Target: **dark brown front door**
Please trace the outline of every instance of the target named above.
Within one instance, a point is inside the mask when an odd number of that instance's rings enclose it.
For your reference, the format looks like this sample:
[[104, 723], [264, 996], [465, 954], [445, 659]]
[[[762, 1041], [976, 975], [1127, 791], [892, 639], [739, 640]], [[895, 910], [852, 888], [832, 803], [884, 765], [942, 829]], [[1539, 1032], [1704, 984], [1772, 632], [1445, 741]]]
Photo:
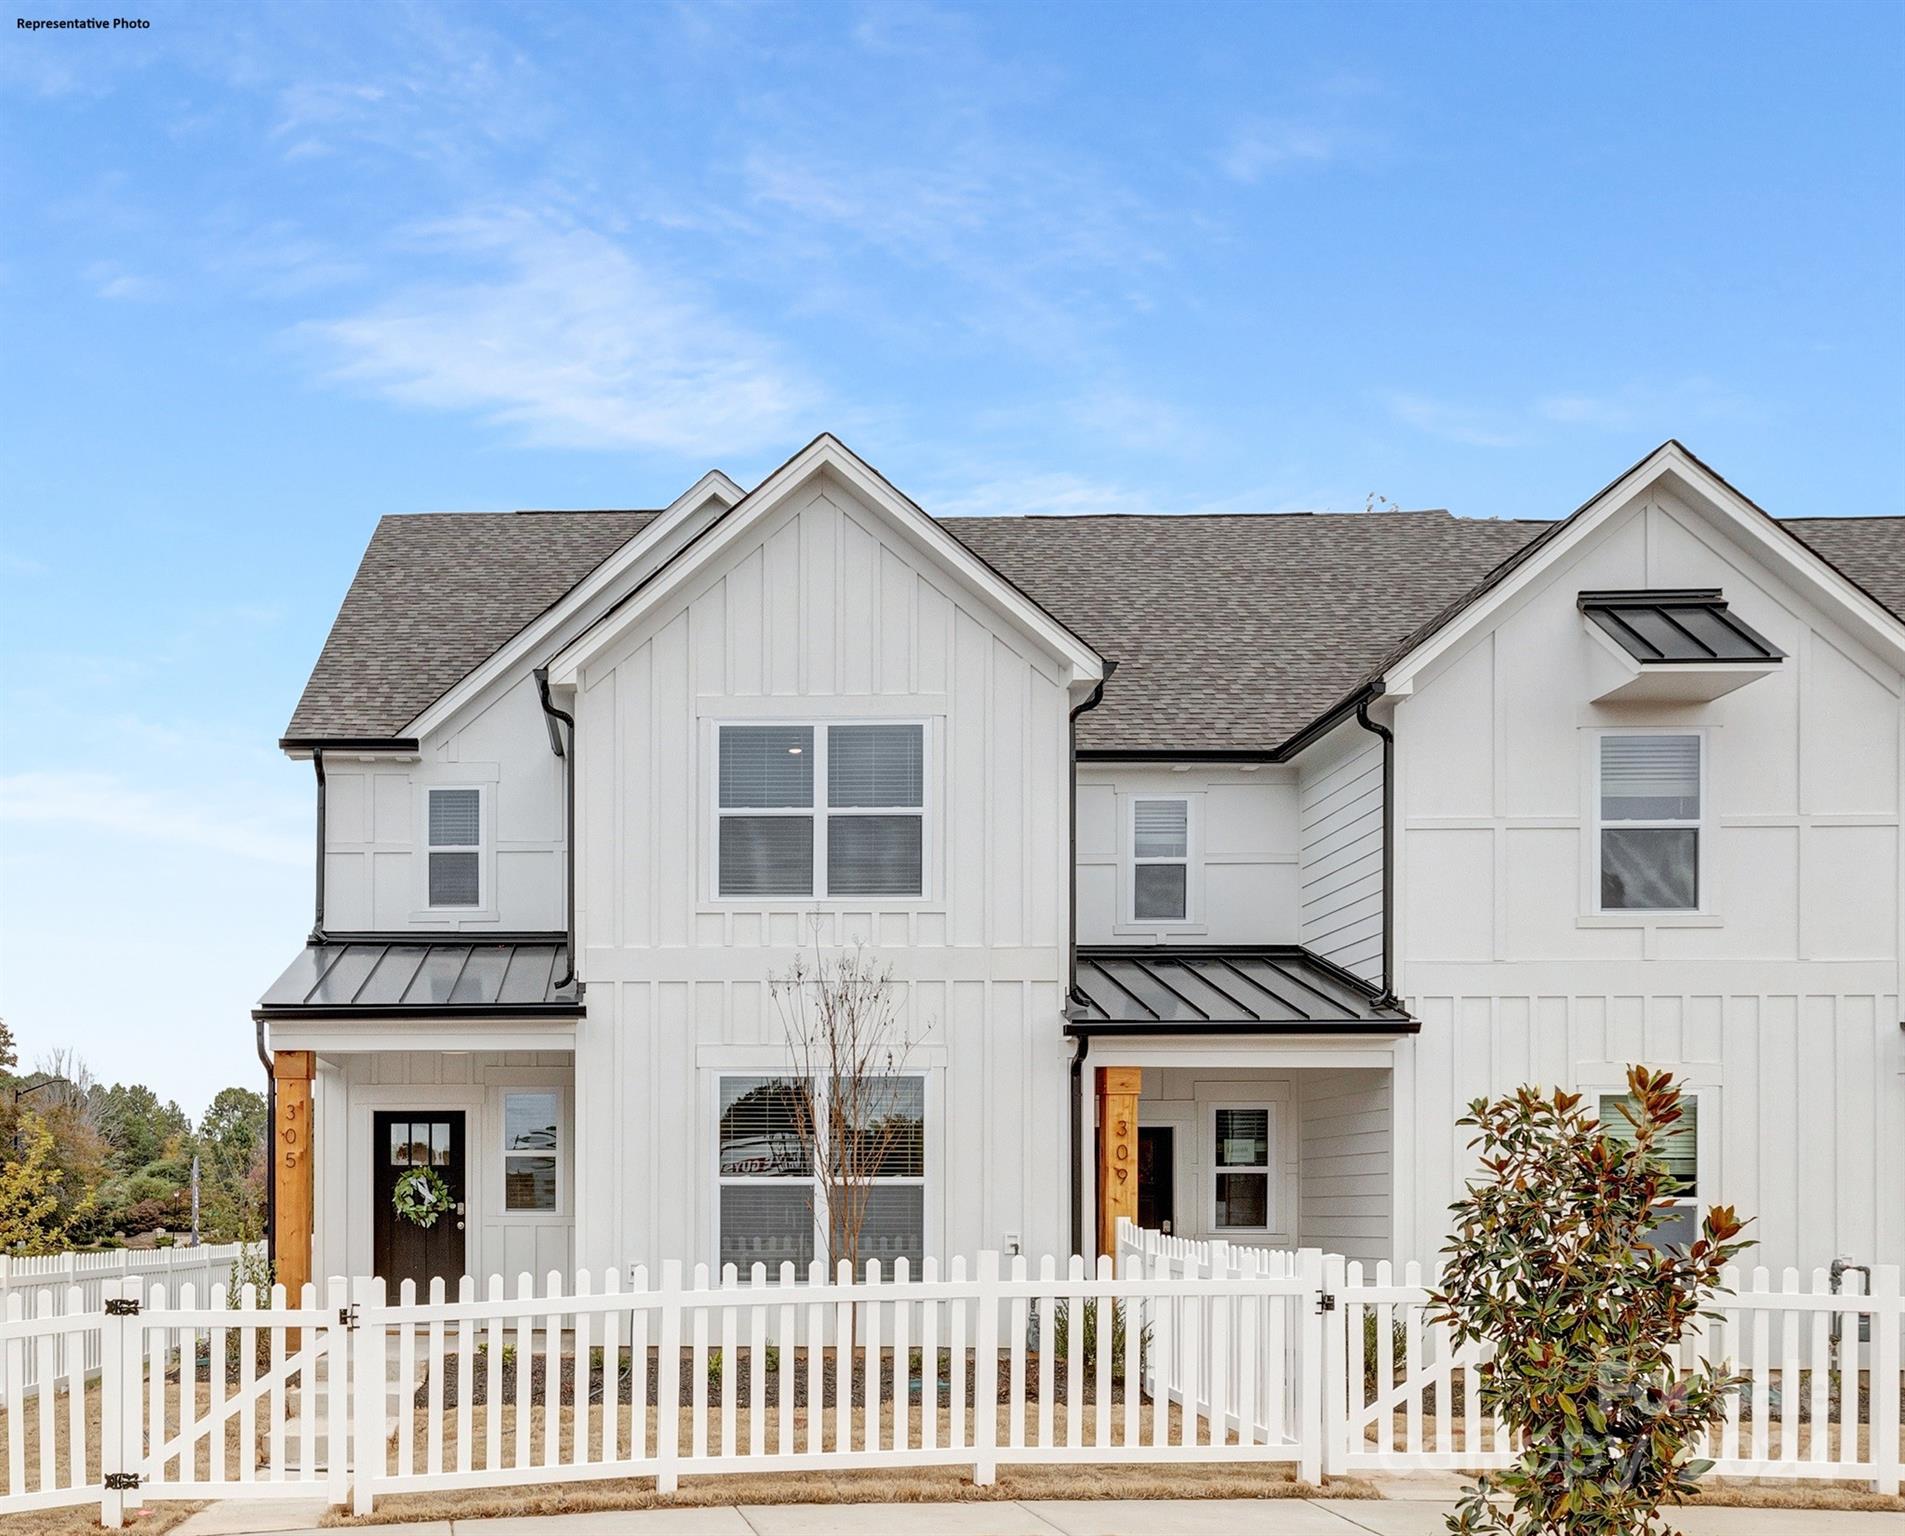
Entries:
[[[457, 1281], [465, 1274], [465, 1117], [462, 1111], [394, 1111], [373, 1114], [374, 1204], [373, 1220], [375, 1273], [384, 1278], [393, 1301], [404, 1278], [416, 1281], [420, 1297], [426, 1296], [430, 1279], [441, 1276], [453, 1297]], [[391, 1203], [398, 1180], [412, 1167], [431, 1167], [451, 1193], [454, 1207], [426, 1228], [396, 1213]]]
[[1138, 1222], [1142, 1228], [1167, 1232], [1173, 1231], [1174, 1207], [1174, 1131], [1172, 1127], [1145, 1127], [1139, 1127], [1138, 1166]]

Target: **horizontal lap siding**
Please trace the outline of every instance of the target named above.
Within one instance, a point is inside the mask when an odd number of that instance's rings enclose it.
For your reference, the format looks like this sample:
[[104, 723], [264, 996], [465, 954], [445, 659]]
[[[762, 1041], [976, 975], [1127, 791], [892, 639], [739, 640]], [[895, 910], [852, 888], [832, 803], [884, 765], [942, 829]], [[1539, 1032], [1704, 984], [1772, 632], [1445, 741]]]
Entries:
[[1300, 918], [1302, 945], [1374, 983], [1382, 977], [1382, 751], [1376, 738], [1357, 731], [1333, 752], [1326, 749], [1320, 766], [1304, 768], [1300, 783]]
[[1355, 1259], [1376, 1260], [1389, 1256], [1392, 1240], [1392, 1161], [1391, 1074], [1384, 1069], [1298, 1072], [1301, 1183], [1300, 1242]]

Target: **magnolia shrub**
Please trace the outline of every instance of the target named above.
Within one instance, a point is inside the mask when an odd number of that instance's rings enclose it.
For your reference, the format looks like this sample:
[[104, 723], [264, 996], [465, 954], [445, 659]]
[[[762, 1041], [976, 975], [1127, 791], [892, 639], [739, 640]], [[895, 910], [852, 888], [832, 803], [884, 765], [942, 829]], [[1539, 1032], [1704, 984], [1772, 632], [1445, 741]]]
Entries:
[[1658, 1148], [1682, 1117], [1681, 1095], [1671, 1075], [1633, 1065], [1628, 1072], [1631, 1138], [1607, 1137], [1579, 1094], [1524, 1088], [1493, 1103], [1477, 1099], [1458, 1123], [1474, 1130], [1482, 1171], [1452, 1210], [1457, 1222], [1433, 1305], [1460, 1345], [1476, 1340], [1494, 1347], [1478, 1373], [1481, 1405], [1504, 1420], [1524, 1449], [1511, 1468], [1478, 1478], [1448, 1522], [1461, 1535], [1649, 1536], [1665, 1530], [1660, 1507], [1685, 1500], [1711, 1462], [1693, 1458], [1692, 1443], [1722, 1420], [1726, 1398], [1745, 1378], [1702, 1366], [1684, 1374], [1674, 1359], [1678, 1341], [1719, 1286], [1722, 1268], [1747, 1246], [1732, 1207], [1709, 1208], [1697, 1239], [1683, 1247], [1652, 1240], [1679, 1192]]

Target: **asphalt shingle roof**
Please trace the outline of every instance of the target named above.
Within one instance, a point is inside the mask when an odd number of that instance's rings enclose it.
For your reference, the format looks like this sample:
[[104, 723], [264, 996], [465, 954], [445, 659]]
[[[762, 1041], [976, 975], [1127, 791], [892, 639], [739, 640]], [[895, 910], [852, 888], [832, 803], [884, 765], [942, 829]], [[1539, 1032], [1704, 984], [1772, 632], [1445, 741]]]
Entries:
[[[945, 519], [948, 530], [1119, 667], [1099, 707], [1079, 719], [1081, 750], [1271, 751], [1347, 696], [1416, 635], [1549, 528], [1552, 522], [1466, 519], [1428, 512]], [[291, 738], [390, 737], [559, 598], [657, 513], [605, 511], [521, 514], [435, 514], [386, 517], [379, 524], [286, 733]], [[1905, 616], [1905, 518], [1791, 519], [1785, 525], [1897, 615]]]
[[654, 511], [596, 511], [590, 512], [421, 514], [386, 516], [380, 520], [286, 731], [287, 738], [386, 738], [399, 734], [418, 714], [563, 595], [654, 517]]

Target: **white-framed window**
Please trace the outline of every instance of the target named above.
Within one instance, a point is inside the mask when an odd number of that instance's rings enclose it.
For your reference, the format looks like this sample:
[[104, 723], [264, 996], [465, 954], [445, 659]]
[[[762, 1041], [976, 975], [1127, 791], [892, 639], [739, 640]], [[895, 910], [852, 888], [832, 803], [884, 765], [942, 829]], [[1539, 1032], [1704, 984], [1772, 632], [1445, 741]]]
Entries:
[[[792, 1262], [803, 1279], [813, 1258], [844, 1258], [830, 1238], [828, 1195], [817, 1178], [805, 1136], [801, 1080], [783, 1075], [722, 1075], [718, 1083], [716, 1149], [719, 1262], [735, 1264], [744, 1274], [754, 1262], [764, 1263], [772, 1276], [782, 1262]], [[889, 1274], [897, 1257], [907, 1257], [916, 1275], [925, 1253], [925, 1077], [903, 1073], [886, 1079], [872, 1095], [869, 1115], [891, 1132], [880, 1167], [867, 1192], [858, 1245], [861, 1262], [877, 1258]], [[818, 1122], [825, 1125], [829, 1111], [823, 1099], [813, 1107]]]
[[1186, 796], [1136, 795], [1131, 798], [1131, 866], [1130, 907], [1133, 923], [1183, 923], [1190, 919], [1190, 872], [1191, 800]]
[[1598, 905], [1601, 912], [1697, 912], [1704, 908], [1703, 820], [1706, 802], [1705, 738], [1698, 732], [1611, 731], [1599, 734], [1596, 751], [1596, 854]]
[[560, 1158], [562, 1150], [562, 1096], [557, 1088], [506, 1089], [502, 1097], [504, 1210], [511, 1213], [556, 1212], [560, 1206]]
[[922, 722], [723, 724], [716, 726], [714, 896], [724, 900], [794, 897], [828, 899], [875, 897], [918, 899], [926, 895], [926, 729]]
[[[1699, 1093], [1685, 1090], [1681, 1097], [1682, 1119], [1655, 1141], [1656, 1150], [1672, 1177], [1675, 1196], [1670, 1215], [1650, 1234], [1650, 1242], [1661, 1245], [1689, 1245], [1699, 1236], [1700, 1216]], [[1634, 1100], [1626, 1092], [1604, 1092], [1599, 1095], [1597, 1109], [1604, 1137], [1623, 1146], [1632, 1144], [1636, 1133], [1630, 1115]]]
[[1223, 1104], [1213, 1107], [1209, 1124], [1212, 1178], [1212, 1225], [1215, 1230], [1270, 1230], [1274, 1224], [1272, 1168], [1273, 1110], [1268, 1104]]
[[426, 793], [427, 884], [426, 905], [432, 909], [475, 909], [483, 907], [482, 790], [477, 787], [430, 787]]

